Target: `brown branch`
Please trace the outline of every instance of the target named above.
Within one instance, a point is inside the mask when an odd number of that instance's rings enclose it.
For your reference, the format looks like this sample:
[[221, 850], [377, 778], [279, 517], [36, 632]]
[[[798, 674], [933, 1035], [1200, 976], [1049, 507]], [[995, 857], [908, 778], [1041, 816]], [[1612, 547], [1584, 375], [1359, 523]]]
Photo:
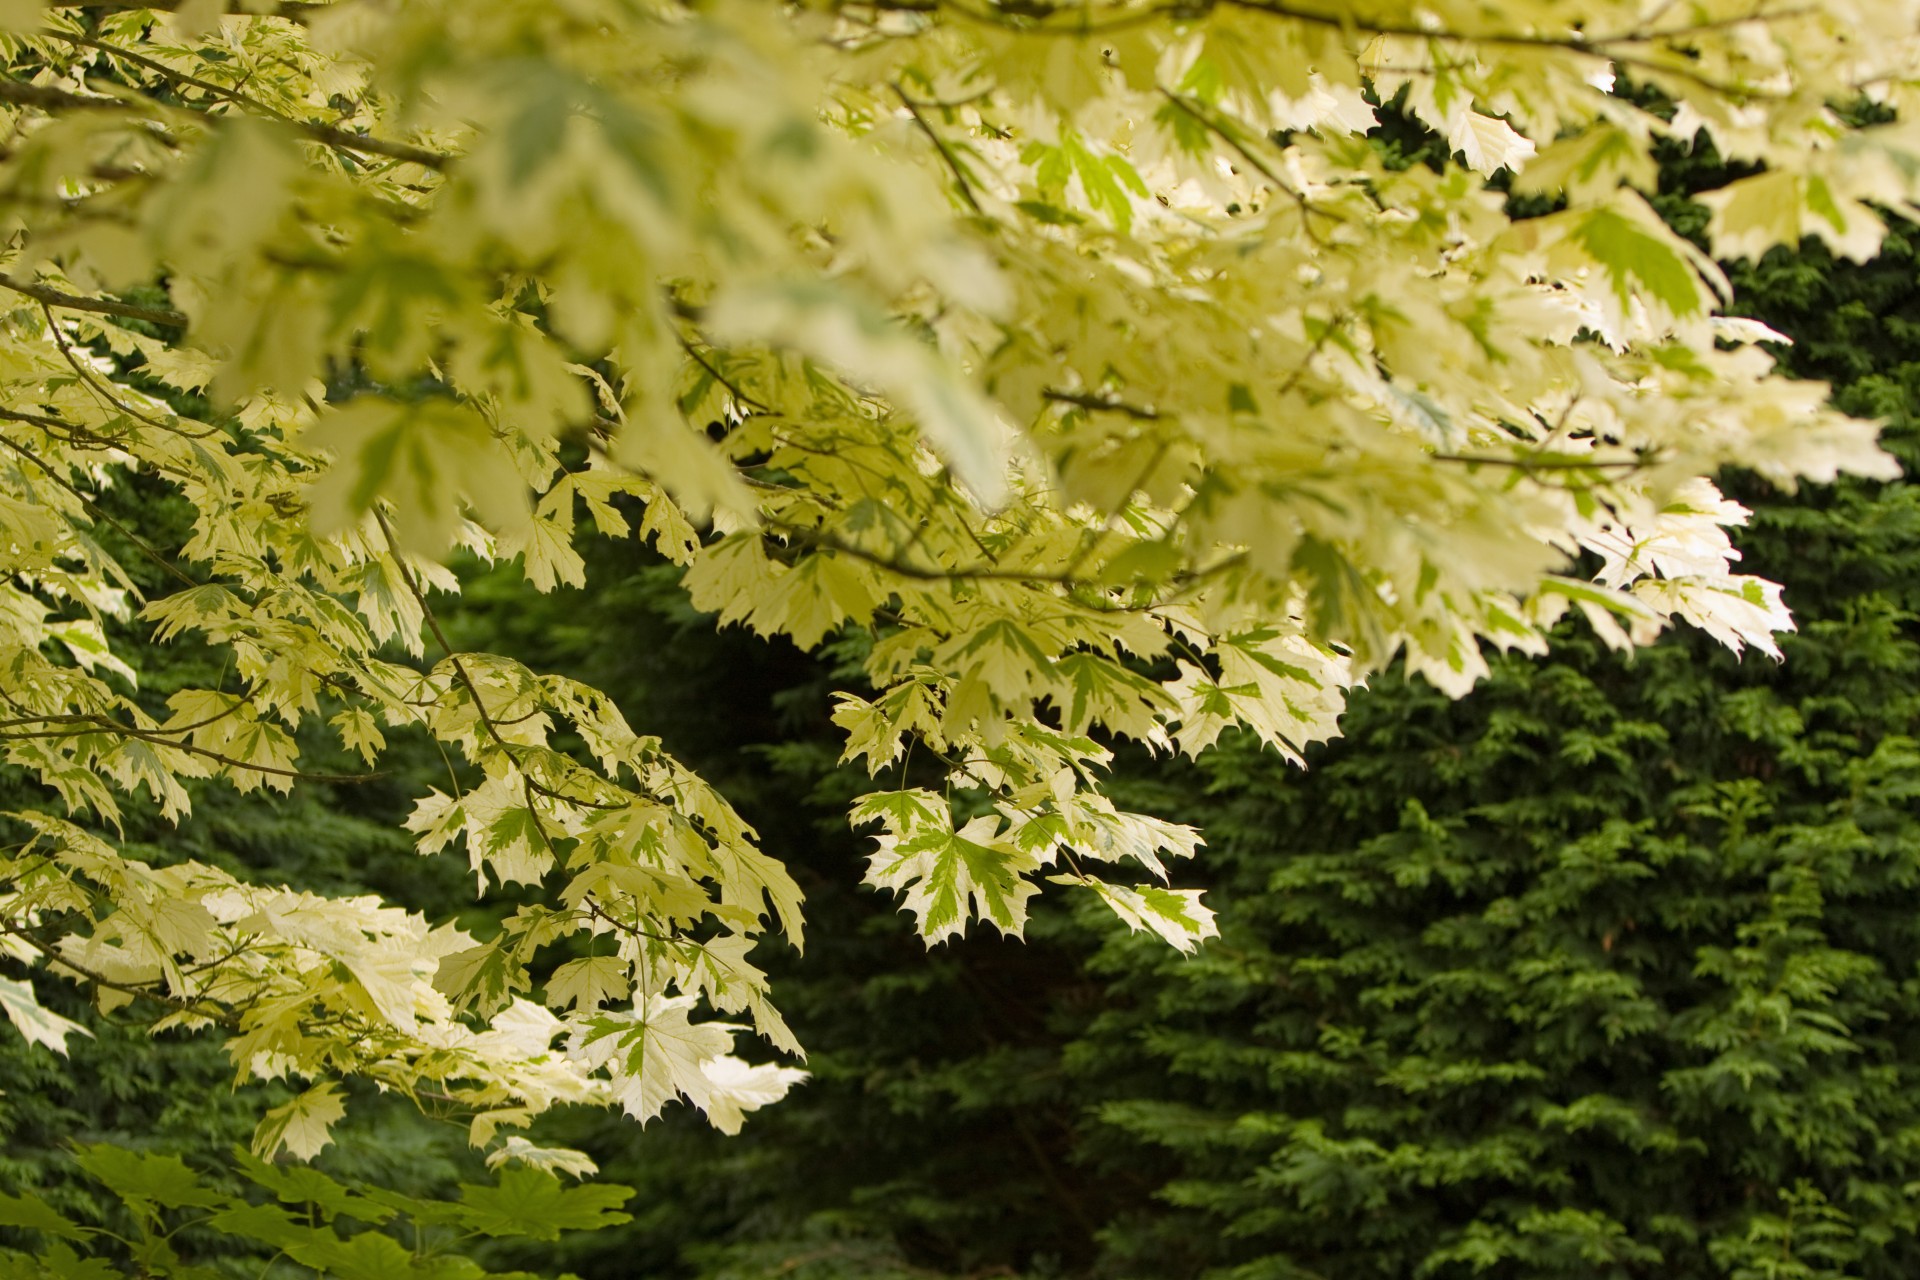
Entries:
[[580, 901], [591, 916], [598, 918], [614, 928], [631, 936], [671, 945], [682, 941], [671, 936], [658, 935], [642, 929], [635, 925], [630, 925], [614, 917], [598, 904], [592, 894], [587, 894]]
[[463, 685], [474, 705], [479, 721], [493, 740], [512, 758], [511, 744], [506, 741], [488, 712], [477, 685], [461, 660], [460, 653], [451, 644], [426, 599], [424, 591], [407, 565], [384, 513], [376, 505], [370, 510], [383, 534], [396, 568], [409, 592], [422, 610], [423, 618], [437, 642], [446, 653], [458, 680]]
[[1046, 389], [1041, 392], [1041, 398], [1049, 401], [1078, 407], [1089, 411], [1115, 413], [1143, 421], [1155, 421], [1161, 417], [1159, 411], [1149, 406], [1138, 405], [1093, 393], [1068, 391], [1056, 389]]
[[[1002, 581], [1037, 587], [1058, 587], [1068, 592], [1110, 590], [1114, 584], [1064, 573], [1041, 573], [981, 566], [942, 567], [920, 565], [868, 551], [823, 531], [768, 521], [768, 529], [817, 552], [840, 553], [887, 572], [912, 580], [954, 583], [977, 581]], [[1240, 551], [1206, 568], [1172, 574], [1165, 583], [1181, 592], [1190, 591], [1209, 579], [1243, 565], [1249, 557]], [[1166, 600], [1137, 604], [1122, 604], [1081, 595], [1073, 597], [1078, 606], [1106, 613], [1121, 614], [1150, 612], [1171, 602]]]
[[1091, 20], [1085, 4], [1032, 0], [978, 6], [949, 0], [864, 0], [855, 8], [933, 14], [951, 12], [970, 21], [1032, 35], [1081, 38], [1108, 34], [1163, 20], [1192, 22], [1206, 18], [1215, 8], [1225, 6], [1361, 36], [1387, 35], [1473, 44], [1562, 51], [1690, 81], [1714, 93], [1737, 99], [1777, 99], [1785, 96], [1756, 86], [1723, 84], [1685, 65], [1630, 51], [1622, 46], [1647, 47], [1677, 41], [1746, 23], [1804, 16], [1814, 11], [1805, 5], [1767, 13], [1760, 11], [1666, 29], [1634, 30], [1599, 35], [1430, 29], [1415, 22], [1306, 8], [1283, 0], [1173, 0], [1120, 12], [1101, 21]]
[[[107, 436], [86, 427], [43, 414], [0, 408], [0, 421], [10, 421], [38, 427], [60, 440], [70, 448], [97, 451], [113, 449], [125, 451], [124, 435]], [[139, 462], [157, 471], [185, 479], [191, 478], [183, 468], [149, 458], [130, 454]], [[179, 433], [194, 439], [192, 433]]]
[[[1237, 8], [1348, 33], [1562, 50], [1605, 57], [1614, 46], [1686, 39], [1754, 22], [1808, 16], [1817, 10], [1804, 4], [1771, 12], [1760, 10], [1660, 29], [1633, 29], [1595, 36], [1575, 31], [1562, 34], [1490, 30], [1472, 31], [1437, 29], [1413, 21], [1310, 8], [1284, 0], [1172, 0], [1121, 11], [1099, 22], [1087, 18], [1088, 6], [1075, 0], [1021, 0], [978, 7], [949, 0], [860, 0], [844, 7], [935, 14], [949, 10], [973, 19], [1002, 25], [1027, 24], [1019, 30], [1068, 35], [1095, 35], [1161, 19], [1199, 21], [1219, 7]], [[1070, 19], [1050, 28], [1038, 25], [1057, 17]]]
[[[372, 137], [284, 116], [242, 94], [174, 70], [161, 63], [121, 48], [59, 33], [45, 33], [101, 48], [132, 63], [144, 66], [176, 82], [198, 87], [234, 103], [249, 106], [289, 125], [312, 140], [337, 148], [383, 156], [437, 170], [446, 168], [452, 156], [400, 142]], [[139, 110], [143, 104], [154, 108], [163, 105], [144, 99], [85, 94], [0, 76], [0, 103], [40, 108], [51, 113], [64, 110]]]
[[383, 512], [376, 505], [370, 510], [383, 534], [396, 568], [408, 590], [422, 611], [424, 621], [447, 656], [459, 682], [464, 687], [487, 734], [519, 772], [528, 813], [548, 852], [558, 857], [559, 849], [535, 800], [535, 792], [569, 803], [574, 801], [534, 782], [515, 751], [515, 745], [506, 739], [487, 709], [477, 684], [461, 659], [460, 653], [452, 647], [416, 578], [405, 563], [394, 534]]
[[[1632, 30], [1592, 36], [1577, 32], [1560, 35], [1506, 31], [1479, 32], [1435, 30], [1414, 21], [1398, 21], [1357, 16], [1349, 12], [1332, 13], [1307, 8], [1282, 0], [1217, 0], [1221, 4], [1320, 26], [1379, 35], [1449, 40], [1514, 47], [1556, 49], [1604, 57], [1612, 56], [1605, 51], [1622, 44], [1647, 44], [1664, 40], [1686, 39], [1751, 22], [1802, 16], [1813, 12], [1807, 5], [1768, 13], [1759, 11], [1660, 30]], [[1162, 12], [1172, 11], [1175, 5], [1163, 5]], [[1211, 7], [1213, 0], [1205, 0], [1206, 7]]]
[[51, 416], [29, 412], [0, 408], [0, 420], [11, 421], [38, 426], [51, 432], [56, 431], [68, 435], [77, 435], [90, 440], [96, 440], [105, 446], [117, 443], [105, 437], [100, 437], [86, 429]]
[[1306, 195], [1286, 181], [1227, 125], [1183, 96], [1163, 86], [1159, 86], [1159, 92], [1175, 107], [1188, 115], [1221, 139], [1248, 164], [1293, 201], [1300, 210], [1302, 229], [1308, 238], [1321, 245], [1325, 242], [1312, 225], [1311, 216], [1316, 214], [1338, 224], [1347, 220], [1339, 214], [1318, 208], [1307, 199]]
[[283, 777], [300, 781], [343, 784], [368, 782], [387, 776], [380, 772], [357, 774], [314, 773], [246, 761], [167, 736], [166, 732], [144, 730], [103, 715], [73, 714], [44, 717], [47, 723], [70, 723], [72, 728], [39, 732], [20, 732], [0, 731], [0, 741], [23, 741], [68, 739], [103, 732], [126, 737], [209, 759], [232, 768]]
[[1586, 459], [1564, 455], [1520, 455], [1505, 457], [1494, 455], [1457, 454], [1436, 452], [1428, 455], [1434, 461], [1472, 466], [1492, 466], [1528, 471], [1598, 472], [1603, 471], [1632, 472], [1646, 468], [1652, 460], [1644, 457], [1629, 459]]
[[98, 110], [119, 111], [138, 110], [142, 100], [76, 93], [53, 86], [36, 84], [9, 76], [0, 76], [0, 103], [18, 106], [34, 107], [51, 112], [59, 110]]
[[717, 367], [697, 349], [695, 345], [683, 335], [676, 335], [681, 346], [688, 356], [720, 386], [733, 396], [737, 404], [764, 412], [771, 412], [771, 407], [748, 394], [734, 381], [719, 371]]
[[[330, 4], [309, 3], [304, 0], [279, 0], [279, 2], [264, 8], [256, 4], [227, 3], [225, 13], [256, 17], [267, 16], [279, 17], [298, 21], [316, 12], [336, 7]], [[182, 7], [186, 0], [87, 0], [70, 7], [105, 12], [122, 12], [140, 10], [170, 12]]]
[[[93, 164], [80, 171], [87, 177], [104, 182], [118, 182], [154, 178], [155, 174], [149, 170], [127, 166]], [[18, 158], [17, 149], [0, 145], [0, 163], [10, 162]], [[19, 199], [18, 193], [10, 193], [8, 199]]]
[[40, 302], [44, 305], [91, 313], [144, 321], [160, 326], [185, 329], [189, 319], [184, 313], [170, 309], [149, 307], [113, 299], [95, 298], [66, 293], [49, 287], [0, 276], [0, 287]]
[[178, 70], [159, 61], [95, 38], [60, 32], [44, 32], [47, 36], [94, 49], [151, 71], [177, 85], [189, 86], [285, 123], [311, 139], [336, 148], [377, 155], [438, 170], [445, 168], [452, 156], [399, 142], [376, 138], [289, 116], [235, 88], [225, 87]]
[[[63, 712], [59, 713], [26, 713], [14, 718], [0, 720], [0, 730], [10, 729], [32, 724], [69, 723], [100, 718], [100, 713]], [[232, 717], [242, 708], [253, 705], [253, 695], [233, 695], [233, 702], [224, 710], [190, 723], [170, 726], [167, 731], [175, 733], [190, 732]], [[19, 702], [9, 695], [0, 694], [7, 704], [17, 710], [23, 710]]]
[[211, 428], [200, 432], [187, 431], [154, 418], [134, 408], [117, 397], [109, 387], [79, 361], [53, 315], [49, 304], [42, 302], [42, 308], [49, 330], [67, 363], [86, 384], [111, 407], [136, 420], [157, 429], [193, 439], [203, 439], [223, 434]]
[[0, 932], [18, 938], [48, 959], [50, 969], [58, 975], [58, 969], [64, 969], [93, 984], [180, 1010], [236, 1031], [242, 1029], [238, 1016], [216, 1006], [211, 1010], [203, 1006], [204, 997], [188, 999], [157, 989], [118, 982], [71, 960], [27, 930], [7, 922], [0, 922]]
[[589, 915], [602, 921], [611, 927], [630, 936], [656, 942], [684, 950], [690, 948], [705, 954], [708, 963], [717, 969], [724, 969], [736, 978], [747, 981], [746, 975], [738, 965], [714, 955], [706, 944], [690, 938], [656, 934], [616, 918], [597, 902], [591, 892], [580, 899]]
[[1007, 581], [1040, 585], [1073, 586], [1077, 581], [1058, 575], [1049, 575], [977, 566], [948, 568], [918, 565], [866, 550], [820, 530], [768, 520], [767, 526], [771, 531], [818, 552], [832, 552], [845, 555], [899, 576], [922, 581], [964, 582], [969, 581]]

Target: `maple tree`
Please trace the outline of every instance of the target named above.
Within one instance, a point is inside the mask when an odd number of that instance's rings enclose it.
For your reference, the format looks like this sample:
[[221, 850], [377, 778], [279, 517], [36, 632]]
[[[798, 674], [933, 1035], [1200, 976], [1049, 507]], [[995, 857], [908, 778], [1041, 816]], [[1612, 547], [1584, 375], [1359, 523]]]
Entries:
[[[843, 693], [834, 719], [876, 780], [852, 820], [879, 830], [867, 881], [900, 893], [929, 944], [983, 921], [1016, 934], [1041, 879], [1099, 896], [1126, 923], [1189, 950], [1214, 931], [1197, 892], [1169, 887], [1165, 860], [1194, 853], [1198, 831], [1117, 807], [1101, 788], [1111, 734], [1191, 754], [1239, 723], [1286, 756], [1334, 733], [1345, 690], [1393, 657], [1455, 695], [1486, 672], [1485, 647], [1541, 651], [1546, 627], [1575, 608], [1613, 645], [1646, 643], [1674, 617], [1768, 654], [1789, 619], [1773, 584], [1734, 573], [1727, 529], [1745, 517], [1709, 478], [1734, 463], [1780, 483], [1896, 473], [1865, 423], [1773, 372], [1767, 327], [1713, 315], [1726, 283], [1708, 252], [1671, 232], [1646, 205], [1656, 143], [1704, 134], [1748, 173], [1705, 195], [1712, 253], [1747, 256], [1810, 234], [1857, 259], [1920, 184], [1920, 133], [1897, 118], [1920, 72], [1915, 3], [1436, 2], [1432, 6], [954, 0], [798, 3], [472, 0], [43, 5], [6, 0], [0, 342], [5, 759], [48, 791], [0, 862], [0, 938], [25, 977], [0, 977], [0, 1004], [27, 1037], [56, 1048], [75, 1028], [37, 1003], [30, 967], [89, 985], [105, 1008], [144, 1001], [162, 1026], [221, 1029], [238, 1075], [312, 1082], [261, 1122], [256, 1151], [312, 1155], [343, 1111], [342, 1075], [463, 1109], [492, 1157], [584, 1173], [585, 1157], [505, 1135], [557, 1103], [615, 1104], [644, 1121], [681, 1097], [729, 1131], [803, 1074], [734, 1054], [743, 1030], [799, 1056], [750, 952], [770, 927], [801, 944], [800, 892], [730, 805], [595, 689], [494, 654], [456, 652], [434, 609], [459, 590], [450, 553], [515, 560], [538, 589], [583, 581], [576, 526], [652, 541], [697, 607], [811, 649], [833, 633], [861, 637], [866, 689]], [[195, 861], [153, 866], [115, 843], [126, 796], [186, 817], [189, 778], [253, 789], [353, 780], [302, 764], [321, 732], [377, 768], [389, 732], [413, 728], [444, 745], [450, 783], [420, 798], [409, 825], [423, 854], [464, 847], [478, 884], [536, 888], [486, 939], [383, 902], [252, 883]], [[223, 679], [150, 701], [116, 640], [134, 630], [223, 652]], [[1388, 98], [1447, 140], [1442, 166], [1392, 167], [1364, 136]], [[164, 486], [194, 512], [180, 538], [115, 517], [111, 494], [132, 483]], [[1866, 97], [1895, 121], [1856, 128], [1833, 108]], [[941, 789], [906, 785], [912, 755], [941, 762]], [[1551, 207], [1521, 219], [1490, 178]], [[132, 560], [161, 566], [165, 591], [137, 590]]]

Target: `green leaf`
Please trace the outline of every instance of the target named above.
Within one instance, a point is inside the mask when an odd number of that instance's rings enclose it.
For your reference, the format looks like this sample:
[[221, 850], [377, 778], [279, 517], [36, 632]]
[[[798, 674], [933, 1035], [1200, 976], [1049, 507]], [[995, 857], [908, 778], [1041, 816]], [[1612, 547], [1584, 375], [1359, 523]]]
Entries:
[[177, 1157], [139, 1152], [105, 1143], [78, 1148], [75, 1161], [83, 1170], [117, 1196], [130, 1203], [168, 1208], [194, 1207], [211, 1208], [226, 1205], [227, 1197], [200, 1186], [199, 1176]]
[[563, 1231], [596, 1229], [631, 1222], [631, 1215], [618, 1211], [634, 1194], [633, 1188], [612, 1184], [567, 1187], [554, 1175], [543, 1170], [524, 1167], [505, 1168], [495, 1186], [461, 1184], [461, 1222], [470, 1229], [493, 1237], [519, 1237], [549, 1241], [558, 1239]]
[[1080, 875], [1049, 876], [1052, 882], [1089, 888], [1133, 931], [1149, 930], [1182, 952], [1191, 953], [1205, 939], [1218, 936], [1215, 914], [1200, 903], [1201, 891], [1179, 890], [1151, 885], [1123, 886]]
[[410, 404], [363, 396], [328, 412], [307, 435], [312, 446], [330, 451], [337, 459], [310, 488], [314, 529], [324, 535], [350, 526], [382, 499], [389, 503], [395, 536], [403, 550], [433, 555], [442, 554], [455, 532], [463, 504], [470, 501], [498, 527], [517, 529], [527, 524], [530, 516], [526, 485], [502, 448], [494, 440], [485, 419], [468, 406], [441, 398]]
[[903, 892], [905, 909], [914, 913], [921, 937], [929, 946], [961, 932], [974, 915], [993, 924], [1003, 935], [1020, 936], [1026, 920], [1026, 902], [1039, 890], [1023, 875], [1041, 866], [1041, 857], [996, 839], [1000, 820], [992, 816], [977, 817], [957, 831], [952, 831], [944, 815], [877, 837], [879, 848], [869, 859], [865, 882], [876, 887]]
[[287, 1166], [268, 1163], [239, 1148], [234, 1157], [242, 1173], [251, 1181], [267, 1190], [284, 1204], [314, 1206], [327, 1221], [338, 1215], [345, 1215], [371, 1225], [383, 1223], [393, 1216], [393, 1209], [358, 1195], [319, 1170], [305, 1166]]
[[330, 1142], [329, 1130], [345, 1115], [345, 1106], [337, 1085], [329, 1081], [323, 1081], [305, 1091], [287, 1103], [269, 1110], [258, 1126], [253, 1138], [252, 1149], [256, 1157], [269, 1158], [283, 1148], [298, 1159], [310, 1160]]
[[1655, 219], [1639, 214], [1637, 204], [1616, 203], [1583, 213], [1571, 236], [1607, 273], [1615, 297], [1623, 307], [1639, 294], [1659, 303], [1671, 315], [1682, 318], [1707, 311], [1714, 301], [1684, 243]]
[[74, 1223], [38, 1199], [31, 1196], [17, 1197], [0, 1193], [0, 1226], [24, 1228], [67, 1239], [78, 1240], [86, 1238], [92, 1232]]
[[63, 1241], [57, 1241], [35, 1259], [39, 1269], [28, 1274], [32, 1280], [124, 1280], [125, 1272], [103, 1258], [83, 1258]]
[[546, 1002], [552, 1008], [576, 1007], [582, 1010], [592, 1010], [612, 999], [622, 999], [633, 989], [628, 964], [615, 956], [594, 956], [567, 962], [555, 970], [546, 985]]
[[949, 361], [907, 333], [893, 317], [839, 285], [822, 280], [736, 289], [715, 302], [711, 322], [715, 331], [742, 340], [766, 341], [796, 349], [842, 371], [856, 382], [882, 389], [899, 398], [932, 443], [984, 505], [995, 506], [1008, 497], [1007, 437], [990, 402]]
[[205, 1224], [212, 1230], [260, 1242], [277, 1251], [292, 1245], [327, 1241], [331, 1233], [298, 1221], [286, 1211], [271, 1205], [235, 1205], [209, 1216]]
[[345, 1241], [323, 1231], [310, 1239], [283, 1246], [288, 1257], [335, 1280], [391, 1280], [403, 1276], [415, 1280], [425, 1280], [429, 1277], [444, 1277], [449, 1280], [474, 1274], [474, 1264], [465, 1259], [442, 1258], [418, 1267], [414, 1255], [394, 1240], [377, 1232], [366, 1232]]

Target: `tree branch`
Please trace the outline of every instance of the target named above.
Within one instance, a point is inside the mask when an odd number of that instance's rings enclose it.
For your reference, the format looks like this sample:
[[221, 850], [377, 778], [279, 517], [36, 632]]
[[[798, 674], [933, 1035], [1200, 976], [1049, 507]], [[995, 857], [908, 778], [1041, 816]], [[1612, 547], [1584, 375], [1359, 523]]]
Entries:
[[0, 76], [0, 102], [18, 106], [35, 107], [48, 111], [67, 110], [92, 110], [125, 111], [138, 109], [139, 101], [124, 98], [76, 93], [49, 85], [41, 85], [7, 76]]
[[42, 718], [46, 723], [71, 725], [67, 728], [27, 732], [0, 731], [0, 741], [25, 741], [73, 738], [91, 733], [106, 733], [130, 738], [212, 760], [228, 767], [302, 781], [341, 784], [369, 782], [386, 776], [382, 771], [357, 774], [314, 773], [246, 761], [167, 736], [167, 732], [145, 730], [102, 715], [77, 713], [65, 715], [50, 715]]
[[[37, 454], [15, 441], [0, 434], [0, 446], [11, 450], [47, 475], [53, 482], [78, 500], [91, 515], [112, 527], [161, 568], [189, 588], [198, 588], [203, 585], [179, 568], [177, 564], [105, 510]], [[0, 412], [0, 416], [19, 419], [27, 416]]]
[[1434, 461], [1461, 465], [1502, 467], [1523, 471], [1600, 472], [1607, 471], [1630, 472], [1644, 469], [1651, 460], [1644, 457], [1629, 459], [1592, 459], [1566, 455], [1521, 455], [1509, 456], [1443, 453], [1436, 452], [1428, 455]]
[[1078, 407], [1089, 411], [1115, 413], [1143, 421], [1154, 421], [1160, 419], [1161, 415], [1158, 410], [1148, 406], [1142, 406], [1101, 395], [1085, 392], [1073, 392], [1056, 389], [1046, 389], [1041, 392], [1041, 398], [1049, 401]]
[[[230, 0], [224, 7], [225, 13], [256, 17], [268, 16], [300, 21], [316, 12], [332, 8], [330, 4], [310, 3], [305, 0], [283, 0], [265, 7], [255, 4], [243, 4]], [[158, 12], [171, 12], [183, 6], [188, 0], [89, 0], [71, 7], [100, 12], [122, 12], [138, 10], [150, 10]]]
[[185, 329], [189, 318], [183, 313], [172, 309], [149, 307], [113, 299], [95, 298], [67, 293], [45, 286], [0, 276], [0, 287], [40, 302], [44, 305], [91, 313], [144, 321], [160, 326]]
[[1091, 19], [1088, 6], [1066, 0], [1008, 0], [980, 5], [949, 0], [863, 0], [852, 8], [932, 14], [950, 12], [968, 20], [1033, 35], [1079, 38], [1098, 36], [1165, 20], [1193, 22], [1205, 19], [1218, 7], [1230, 7], [1361, 36], [1385, 35], [1516, 48], [1556, 50], [1690, 81], [1708, 90], [1735, 99], [1776, 99], [1783, 95], [1757, 86], [1722, 84], [1682, 63], [1632, 52], [1630, 46], [1646, 48], [1673, 42], [1737, 25], [1802, 16], [1812, 11], [1804, 6], [1750, 13], [1664, 29], [1632, 30], [1592, 36], [1573, 31], [1563, 34], [1509, 31], [1469, 31], [1430, 29], [1414, 21], [1308, 8], [1282, 0], [1174, 0], [1128, 9], [1117, 6], [1111, 17]]
[[937, 132], [923, 114], [920, 104], [910, 97], [898, 82], [889, 82], [889, 88], [909, 113], [917, 127], [932, 143], [945, 166], [953, 175], [962, 199], [975, 214], [985, 214], [973, 191], [971, 181], [948, 144]]
[[109, 385], [100, 379], [80, 362], [51, 312], [50, 304], [43, 302], [42, 309], [48, 328], [67, 363], [82, 380], [110, 406], [131, 418], [157, 429], [192, 439], [204, 439], [223, 434], [214, 428], [196, 432], [184, 430], [177, 425], [172, 425], [150, 416], [133, 407], [114, 394]]
[[110, 979], [71, 960], [28, 930], [8, 922], [0, 921], [0, 932], [19, 939], [48, 959], [50, 969], [58, 975], [58, 969], [64, 969], [93, 984], [180, 1010], [235, 1031], [241, 1030], [239, 1016], [216, 1005], [211, 1010], [205, 1007], [204, 998], [187, 999], [155, 988], [123, 983]]
[[763, 412], [771, 412], [770, 406], [746, 393], [736, 382], [725, 375], [684, 335], [675, 335], [686, 354], [721, 387], [731, 395], [738, 405]]
[[238, 90], [195, 77], [151, 58], [95, 38], [61, 32], [45, 32], [47, 36], [94, 49], [150, 71], [177, 85], [189, 86], [289, 125], [311, 139], [336, 148], [377, 155], [438, 170], [444, 169], [452, 160], [451, 156], [408, 144], [359, 134], [288, 116]]

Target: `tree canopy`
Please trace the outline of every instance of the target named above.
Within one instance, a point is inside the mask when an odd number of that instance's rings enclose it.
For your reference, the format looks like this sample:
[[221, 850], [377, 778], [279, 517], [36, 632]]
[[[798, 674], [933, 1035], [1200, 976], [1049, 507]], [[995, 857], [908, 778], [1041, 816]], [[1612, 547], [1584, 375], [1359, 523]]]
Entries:
[[[517, 609], [508, 647], [587, 676], [653, 723], [751, 815], [805, 815], [806, 824], [759, 822], [806, 890], [813, 945], [769, 968], [808, 1054], [809, 1083], [733, 1138], [702, 1131], [690, 1115], [642, 1130], [581, 1115], [558, 1123], [648, 1206], [627, 1229], [575, 1240], [566, 1262], [584, 1276], [918, 1280], [942, 1276], [1590, 1280], [1651, 1274], [1693, 1280], [1894, 1280], [1920, 1270], [1916, 1131], [1920, 840], [1912, 805], [1920, 492], [1907, 483], [1848, 482], [1785, 496], [1737, 473], [1724, 482], [1754, 513], [1736, 538], [1749, 569], [1780, 581], [1797, 619], [1781, 663], [1742, 661], [1688, 627], [1633, 655], [1610, 654], [1578, 619], [1556, 627], [1549, 656], [1508, 655], [1460, 702], [1390, 670], [1355, 692], [1338, 740], [1313, 747], [1302, 775], [1240, 731], [1191, 764], [1123, 751], [1109, 786], [1131, 806], [1205, 826], [1209, 848], [1182, 881], [1207, 887], [1222, 935], [1188, 957], [1128, 932], [1083, 894], [1037, 900], [1023, 941], [976, 937], [915, 963], [907, 939], [844, 874], [859, 856], [839, 799], [861, 785], [823, 712], [836, 674], [687, 620], [665, 588], [597, 590]], [[1883, 441], [1914, 474], [1920, 302], [1913, 226], [1897, 223], [1871, 264], [1836, 263], [1816, 244], [1731, 268], [1734, 309], [1792, 336], [1783, 367], [1831, 380], [1839, 406], [1889, 418]], [[1684, 231], [1705, 217], [1685, 193], [1720, 180], [1710, 151], [1664, 154], [1657, 206]], [[668, 709], [725, 699], [735, 715], [689, 734]], [[643, 661], [593, 642], [621, 632], [648, 636]]]
[[[878, 831], [867, 882], [900, 895], [929, 944], [983, 921], [1017, 935], [1043, 879], [1098, 898], [1128, 924], [1188, 951], [1215, 930], [1197, 891], [1170, 887], [1166, 860], [1194, 853], [1199, 831], [1118, 806], [1103, 784], [1115, 737], [1194, 754], [1238, 724], [1287, 757], [1332, 734], [1348, 688], [1396, 657], [1451, 695], [1488, 671], [1484, 649], [1535, 651], [1570, 608], [1618, 647], [1646, 643], [1674, 618], [1771, 654], [1789, 619], [1773, 583], [1735, 573], [1728, 531], [1747, 515], [1710, 478], [1735, 463], [1777, 483], [1898, 474], [1866, 422], [1774, 372], [1767, 326], [1714, 315], [1728, 286], [1716, 262], [1814, 236], [1864, 258], [1920, 185], [1920, 134], [1898, 118], [1920, 71], [1915, 3], [1438, 3], [1431, 6], [949, 0], [787, 4], [500, 0], [61, 6], [6, 0], [0, 343], [0, 702], [6, 759], [55, 801], [19, 810], [0, 872], [0, 930], [11, 959], [87, 985], [104, 1007], [145, 1002], [164, 1026], [222, 1029], [237, 1075], [303, 1082], [260, 1126], [256, 1151], [312, 1155], [342, 1112], [341, 1075], [462, 1109], [494, 1156], [582, 1172], [584, 1157], [506, 1134], [558, 1102], [616, 1104], [643, 1122], [683, 1098], [726, 1131], [800, 1079], [798, 1068], [735, 1055], [740, 1032], [800, 1055], [750, 954], [768, 928], [802, 943], [800, 890], [729, 803], [594, 687], [452, 643], [435, 606], [461, 586], [451, 558], [516, 561], [541, 590], [584, 580], [577, 528], [646, 540], [678, 565], [692, 605], [811, 650], [835, 636], [862, 674], [833, 716], [874, 781], [851, 818]], [[406, 821], [423, 854], [464, 848], [479, 891], [511, 897], [499, 929], [474, 932], [390, 904], [131, 855], [118, 836], [130, 804], [184, 820], [192, 778], [281, 791], [377, 777], [389, 735], [437, 743], [448, 775]], [[1670, 230], [1648, 206], [1656, 145], [1704, 137], [1740, 167], [1707, 192], [1706, 250]], [[127, 655], [142, 637], [217, 654], [212, 678], [155, 695]], [[1444, 161], [1397, 165], [1365, 136], [1388, 101], [1445, 140]], [[57, 1048], [73, 1027], [7, 976], [0, 1003], [28, 1038]], [[125, 492], [165, 495], [184, 517], [142, 524], [115, 506]], [[336, 749], [362, 757], [365, 771], [314, 764]]]

